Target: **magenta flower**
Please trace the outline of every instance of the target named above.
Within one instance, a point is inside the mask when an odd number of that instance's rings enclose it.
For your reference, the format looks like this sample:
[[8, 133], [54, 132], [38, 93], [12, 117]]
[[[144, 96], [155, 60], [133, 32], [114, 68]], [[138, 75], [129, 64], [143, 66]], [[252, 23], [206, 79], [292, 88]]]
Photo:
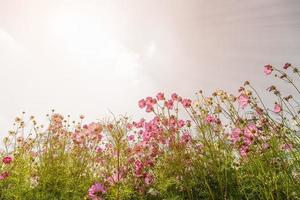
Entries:
[[238, 98], [238, 100], [240, 107], [244, 109], [249, 103], [249, 96], [245, 94], [241, 94]]
[[100, 199], [100, 196], [105, 193], [106, 193], [106, 191], [104, 187], [99, 183], [96, 183], [94, 184], [89, 188], [88, 193], [89, 198], [93, 200], [97, 200]]
[[278, 114], [278, 112], [279, 114], [282, 110], [281, 106], [277, 103], [275, 103], [274, 110], [274, 112]]
[[9, 156], [7, 156], [3, 158], [2, 161], [4, 164], [10, 164], [12, 162], [12, 158]]
[[273, 69], [274, 68], [270, 65], [266, 65], [265, 67], [264, 65], [264, 72], [266, 75], [270, 75], [272, 73]]
[[165, 99], [164, 94], [165, 93], [159, 92], [156, 96], [156, 97], [158, 101], [163, 100]]

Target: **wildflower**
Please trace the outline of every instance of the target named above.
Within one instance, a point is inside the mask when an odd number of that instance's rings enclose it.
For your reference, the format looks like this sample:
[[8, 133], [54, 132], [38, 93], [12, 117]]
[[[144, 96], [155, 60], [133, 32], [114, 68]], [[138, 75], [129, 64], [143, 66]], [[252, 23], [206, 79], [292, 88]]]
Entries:
[[179, 120], [178, 123], [178, 127], [181, 128], [185, 125], [185, 122], [183, 120]]
[[242, 146], [239, 151], [241, 156], [244, 157], [246, 157], [248, 152], [249, 151], [248, 146]]
[[283, 150], [288, 151], [292, 149], [293, 147], [294, 146], [290, 143], [288, 144], [284, 144], [282, 147]]
[[142, 100], [139, 100], [138, 104], [141, 109], [142, 109], [146, 106], [146, 102], [145, 99], [140, 99]]
[[174, 92], [171, 96], [172, 100], [174, 101], [178, 100], [178, 95], [175, 93]]
[[235, 143], [240, 140], [240, 136], [242, 133], [242, 131], [238, 128], [234, 128], [232, 131], [231, 136], [230, 134], [231, 138], [231, 140], [234, 144]]
[[3, 158], [2, 161], [4, 164], [10, 164], [12, 160], [12, 158], [8, 156], [7, 156]]
[[215, 116], [209, 115], [205, 118], [205, 122], [210, 124], [216, 122], [216, 119], [213, 117]]
[[183, 99], [182, 101], [182, 105], [186, 108], [192, 107], [191, 106], [191, 100], [189, 99]]
[[156, 97], [158, 101], [163, 100], [165, 99], [164, 94], [165, 93], [159, 92], [156, 96]]
[[166, 108], [167, 107], [169, 110], [173, 109], [174, 102], [172, 101], [174, 100], [168, 100], [167, 102], [166, 100], [164, 104]]
[[274, 110], [274, 112], [278, 114], [278, 112], [279, 114], [282, 110], [281, 106], [277, 103], [275, 103]]
[[241, 94], [238, 98], [239, 104], [241, 108], [245, 108], [249, 103], [249, 96], [245, 94]]
[[274, 68], [270, 65], [265, 65], [264, 68], [264, 72], [266, 75], [270, 75], [272, 73], [273, 69]]
[[9, 173], [7, 172], [2, 172], [0, 175], [0, 180], [3, 180], [7, 178], [8, 176], [9, 178]]
[[244, 136], [248, 138], [252, 138], [257, 135], [258, 131], [257, 126], [254, 124], [250, 124], [245, 128], [244, 132]]
[[149, 105], [147, 105], [146, 110], [146, 112], [150, 113], [151, 112], [154, 110], [153, 106]]
[[153, 176], [147, 173], [143, 176], [145, 176], [144, 179], [144, 181], [146, 185], [150, 185], [153, 181]]
[[291, 65], [290, 63], [286, 63], [283, 67], [284, 69], [288, 69]]
[[106, 193], [106, 191], [104, 187], [99, 183], [96, 183], [94, 184], [90, 187], [88, 191], [88, 195], [90, 199], [95, 200], [100, 199], [100, 197], [98, 196], [100, 196], [105, 193]]
[[186, 144], [187, 143], [191, 141], [192, 140], [191, 135], [187, 132], [183, 133], [183, 134], [180, 139], [182, 143]]
[[135, 137], [133, 136], [135, 135], [129, 135], [128, 138], [129, 141], [133, 141]]

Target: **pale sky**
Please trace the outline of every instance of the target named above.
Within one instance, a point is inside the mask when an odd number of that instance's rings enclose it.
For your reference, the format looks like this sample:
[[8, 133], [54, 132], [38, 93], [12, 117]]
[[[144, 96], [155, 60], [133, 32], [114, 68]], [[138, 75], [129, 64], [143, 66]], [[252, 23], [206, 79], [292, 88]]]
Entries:
[[300, 0], [253, 0], [249, 1], [233, 0], [127, 0], [120, 1], [82, 0], [0, 0], [0, 139], [10, 129], [15, 117], [23, 111], [36, 116], [41, 122], [52, 108], [66, 115], [70, 114], [75, 119], [81, 114], [87, 115], [89, 121], [109, 116], [109, 110], [116, 114], [142, 114], [136, 104], [138, 100], [148, 95], [155, 95], [159, 90], [169, 94], [174, 91], [192, 98], [195, 92], [202, 88], [208, 93], [220, 88], [233, 92], [248, 78], [262, 91], [270, 84], [261, 71], [265, 63], [281, 66], [287, 61], [300, 66]]

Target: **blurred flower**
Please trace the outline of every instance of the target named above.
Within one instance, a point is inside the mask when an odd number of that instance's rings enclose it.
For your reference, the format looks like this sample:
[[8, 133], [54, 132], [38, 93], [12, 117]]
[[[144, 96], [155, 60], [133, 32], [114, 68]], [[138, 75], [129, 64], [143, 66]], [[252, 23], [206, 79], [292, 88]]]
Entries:
[[138, 104], [141, 109], [142, 109], [146, 106], [146, 102], [145, 99], [140, 99], [142, 100], [139, 100]]
[[2, 161], [4, 164], [10, 164], [12, 162], [12, 158], [9, 156], [7, 156], [3, 158]]
[[165, 93], [159, 92], [156, 96], [156, 97], [158, 101], [163, 100], [165, 99], [164, 94]]
[[210, 124], [216, 122], [216, 120], [214, 116], [210, 115], [209, 115], [205, 118], [205, 122]]
[[89, 198], [93, 200], [97, 200], [100, 199], [100, 196], [105, 193], [106, 193], [106, 191], [104, 187], [100, 183], [96, 183], [94, 184], [89, 188], [88, 193]]
[[274, 112], [278, 114], [278, 112], [279, 114], [282, 110], [281, 106], [277, 103], [275, 103], [274, 110]]
[[0, 180], [3, 180], [7, 178], [8, 176], [9, 178], [9, 173], [7, 172], [2, 172], [0, 175]]
[[189, 99], [183, 99], [182, 101], [182, 105], [186, 108], [192, 107], [191, 106], [191, 100]]
[[273, 69], [274, 68], [270, 65], [265, 65], [264, 68], [264, 72], [266, 75], [270, 75], [272, 73]]
[[238, 101], [241, 108], [245, 108], [249, 103], [249, 96], [245, 94], [242, 94], [238, 97]]

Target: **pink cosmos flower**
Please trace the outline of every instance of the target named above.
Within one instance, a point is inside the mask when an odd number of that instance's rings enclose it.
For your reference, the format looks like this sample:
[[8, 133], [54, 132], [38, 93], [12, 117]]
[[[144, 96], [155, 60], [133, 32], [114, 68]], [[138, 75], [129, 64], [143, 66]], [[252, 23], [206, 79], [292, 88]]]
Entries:
[[191, 141], [192, 139], [191, 135], [187, 132], [183, 133], [183, 134], [180, 139], [182, 143], [186, 144], [187, 143]]
[[142, 100], [139, 100], [138, 104], [141, 109], [142, 109], [146, 106], [146, 102], [145, 99], [140, 99]]
[[147, 105], [146, 110], [147, 113], [149, 113], [153, 111], [154, 110], [153, 106], [149, 105]]
[[165, 93], [159, 92], [156, 96], [156, 97], [158, 101], [163, 100], [165, 99], [164, 94]]
[[146, 106], [152, 106], [157, 103], [157, 100], [151, 97], [146, 97]]
[[245, 126], [244, 132], [244, 136], [248, 138], [252, 138], [256, 136], [257, 136], [258, 130], [256, 125], [254, 124], [249, 124], [249, 126], [248, 124], [246, 128]]
[[106, 191], [104, 187], [99, 183], [96, 183], [94, 184], [89, 188], [88, 193], [89, 198], [93, 200], [97, 200], [101, 199], [100, 196], [105, 193], [106, 193]]
[[241, 129], [237, 128], [234, 128], [232, 131], [231, 136], [230, 134], [231, 140], [234, 144], [235, 143], [240, 140], [240, 137], [242, 133]]
[[238, 100], [240, 107], [244, 109], [249, 103], [249, 96], [245, 94], [241, 94], [238, 98]]
[[239, 151], [241, 156], [244, 157], [246, 157], [248, 153], [249, 149], [248, 150], [248, 146], [242, 146]]
[[179, 128], [181, 128], [185, 125], [185, 121], [183, 120], [179, 120], [177, 123]]
[[12, 158], [9, 156], [7, 156], [3, 158], [2, 161], [4, 164], [10, 164], [12, 162]]
[[153, 181], [153, 176], [147, 173], [143, 176], [145, 176], [144, 179], [144, 181], [146, 185], [150, 185]]
[[174, 106], [173, 101], [174, 100], [168, 100], [167, 102], [166, 100], [164, 104], [166, 108], [167, 107], [169, 110], [173, 109], [173, 104]]
[[2, 172], [0, 175], [0, 180], [3, 180], [7, 178], [8, 176], [9, 178], [9, 173], [7, 172]]
[[270, 75], [272, 73], [273, 69], [274, 68], [270, 65], [265, 65], [264, 68], [264, 72], [266, 75]]
[[186, 108], [192, 107], [191, 106], [191, 100], [189, 99], [183, 99], [182, 101], [182, 105]]
[[216, 122], [216, 119], [213, 117], [215, 116], [209, 115], [205, 118], [205, 122], [209, 124]]
[[129, 135], [128, 138], [129, 141], [133, 141], [135, 137], [134, 135]]
[[278, 114], [278, 112], [279, 114], [282, 110], [281, 106], [277, 103], [275, 103], [274, 110], [274, 112]]
[[174, 92], [171, 96], [172, 100], [174, 101], [178, 100], [178, 95], [175, 93]]

